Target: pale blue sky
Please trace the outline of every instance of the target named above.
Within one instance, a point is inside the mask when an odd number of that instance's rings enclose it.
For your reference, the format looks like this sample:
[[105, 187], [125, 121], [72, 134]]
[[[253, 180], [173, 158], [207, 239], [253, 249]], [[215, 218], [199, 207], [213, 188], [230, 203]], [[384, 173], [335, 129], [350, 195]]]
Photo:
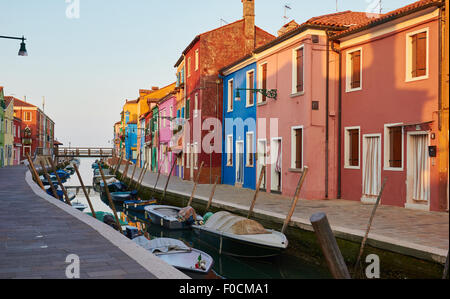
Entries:
[[[112, 146], [107, 142], [112, 139], [112, 126], [120, 117], [120, 111], [125, 99], [137, 99], [139, 89], [154, 86], [163, 86], [175, 81], [174, 65], [183, 50], [197, 34], [216, 28], [220, 25], [220, 18], [232, 23], [242, 17], [242, 3], [238, 0], [80, 0], [80, 19], [70, 19], [66, 17], [67, 0], [0, 0], [0, 35], [26, 36], [29, 57], [17, 57], [20, 42], [0, 38], [0, 85], [4, 85], [6, 94], [23, 99], [26, 94], [27, 101], [42, 108], [42, 97], [45, 96], [45, 112], [56, 122], [56, 137], [66, 145], [91, 146]], [[336, 0], [307, 1], [303, 0], [256, 0], [256, 25], [273, 34], [286, 22], [293, 18], [300, 23], [311, 17], [336, 12]], [[339, 10], [365, 11], [371, 5], [371, 0], [338, 0]], [[414, 2], [413, 0], [384, 0], [383, 13]], [[283, 19], [285, 3], [293, 9], [288, 12], [289, 20]]]

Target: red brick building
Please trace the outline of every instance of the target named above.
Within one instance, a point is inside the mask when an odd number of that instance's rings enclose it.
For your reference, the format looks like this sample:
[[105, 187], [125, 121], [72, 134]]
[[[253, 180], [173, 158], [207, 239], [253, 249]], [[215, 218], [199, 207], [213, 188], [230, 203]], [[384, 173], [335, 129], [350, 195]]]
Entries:
[[[240, 58], [252, 52], [255, 48], [263, 45], [274, 39], [273, 35], [255, 26], [254, 0], [242, 0], [244, 14], [243, 19], [196, 36], [183, 52], [185, 60], [186, 74], [185, 118], [188, 122], [190, 129], [185, 131], [184, 166], [185, 164], [184, 179], [192, 180], [196, 177], [199, 166], [204, 162], [200, 183], [209, 183], [221, 174], [221, 145], [222, 83], [219, 77], [219, 70]], [[204, 121], [209, 118], [219, 119], [219, 125], [213, 120], [202, 128]], [[205, 151], [202, 145], [203, 142], [211, 144], [211, 150]], [[216, 128], [214, 132], [215, 138], [208, 138], [214, 134], [209, 133]]]

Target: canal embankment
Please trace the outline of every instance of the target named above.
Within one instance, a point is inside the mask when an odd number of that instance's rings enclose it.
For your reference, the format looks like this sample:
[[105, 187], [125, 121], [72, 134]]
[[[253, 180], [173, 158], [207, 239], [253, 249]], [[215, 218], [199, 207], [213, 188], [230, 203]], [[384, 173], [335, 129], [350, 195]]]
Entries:
[[188, 277], [130, 240], [109, 226], [87, 215], [46, 194], [33, 180], [30, 172], [25, 165], [12, 167], [0, 168], [0, 181], [2, 185], [0, 193], [0, 278], [67, 278], [66, 271], [71, 262], [66, 260], [69, 255], [76, 255], [79, 259], [80, 278], [113, 278], [144, 278], [187, 279]]
[[[449, 220], [448, 213], [428, 212], [381, 205], [377, 210], [365, 248], [364, 257], [376, 253], [380, 258], [382, 278], [441, 278], [443, 269], [449, 246]], [[356, 261], [362, 240], [364, 236], [373, 206], [345, 200], [299, 200], [298, 204], [286, 232], [289, 242], [288, 252], [325, 266], [325, 262], [309, 219], [314, 213], [323, 212], [327, 215], [341, 251], [350, 270]], [[268, 228], [280, 230], [291, 205], [292, 198], [260, 191], [252, 217]], [[255, 191], [226, 185], [217, 185], [210, 210], [214, 212], [223, 209], [246, 217]], [[171, 176], [165, 195], [163, 204], [186, 206], [195, 183]], [[211, 193], [212, 185], [198, 185], [192, 204], [196, 211], [203, 215]], [[145, 172], [139, 195], [144, 199], [148, 199], [156, 182], [157, 173]], [[160, 175], [154, 195], [161, 198], [167, 181], [167, 176]], [[118, 177], [124, 172], [125, 164], [119, 168]], [[139, 166], [136, 170], [135, 181], [141, 171]], [[130, 177], [132, 172], [130, 167], [127, 177]]]

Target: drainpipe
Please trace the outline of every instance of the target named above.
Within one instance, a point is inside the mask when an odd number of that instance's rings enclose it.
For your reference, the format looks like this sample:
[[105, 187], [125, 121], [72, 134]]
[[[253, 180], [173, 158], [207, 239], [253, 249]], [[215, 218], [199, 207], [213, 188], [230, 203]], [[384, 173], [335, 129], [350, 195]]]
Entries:
[[329, 31], [325, 30], [327, 40], [326, 41], [326, 113], [325, 117], [326, 123], [325, 149], [325, 198], [328, 199], [329, 197], [328, 191], [329, 173]]
[[[225, 135], [225, 119], [224, 115], [225, 109], [223, 109], [222, 118], [222, 134], [221, 138], [222, 140], [222, 155], [220, 163], [221, 163], [221, 184], [223, 184], [224, 172], [224, 167], [222, 167], [223, 159], [224, 145], [223, 138]], [[225, 76], [219, 73], [218, 78], [224, 82]], [[217, 111], [216, 112], [217, 117], [218, 115], [218, 106], [216, 106]], [[219, 86], [220, 82], [219, 84], [216, 86]], [[218, 101], [218, 96], [217, 98]], [[216, 94], [218, 95], [218, 93]]]
[[336, 49], [334, 45], [334, 41], [331, 42], [331, 47], [333, 51], [339, 55], [339, 75], [338, 98], [338, 160], [338, 172], [337, 185], [338, 183], [337, 190], [337, 199], [341, 198], [342, 193], [341, 186], [341, 172], [342, 166], [341, 168], [342, 152], [341, 148], [342, 144], [342, 129], [342, 92], [342, 54], [341, 50]]

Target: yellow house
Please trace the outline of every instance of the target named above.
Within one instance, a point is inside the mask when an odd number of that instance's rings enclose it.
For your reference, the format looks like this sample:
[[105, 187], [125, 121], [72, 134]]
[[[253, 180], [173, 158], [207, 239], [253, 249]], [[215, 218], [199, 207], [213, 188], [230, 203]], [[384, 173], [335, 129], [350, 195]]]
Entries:
[[126, 100], [121, 113], [121, 122], [123, 130], [124, 147], [123, 148], [123, 158], [132, 162], [136, 162], [137, 156], [137, 131], [138, 111], [138, 107], [137, 100], [130, 101]]
[[3, 122], [4, 134], [4, 147], [3, 151], [4, 155], [4, 166], [9, 166], [13, 165], [14, 161], [14, 156], [13, 158], [14, 153], [13, 140], [14, 142], [13, 131], [14, 113], [13, 102], [12, 98], [6, 97], [5, 99], [6, 107], [4, 111], [4, 118]]

